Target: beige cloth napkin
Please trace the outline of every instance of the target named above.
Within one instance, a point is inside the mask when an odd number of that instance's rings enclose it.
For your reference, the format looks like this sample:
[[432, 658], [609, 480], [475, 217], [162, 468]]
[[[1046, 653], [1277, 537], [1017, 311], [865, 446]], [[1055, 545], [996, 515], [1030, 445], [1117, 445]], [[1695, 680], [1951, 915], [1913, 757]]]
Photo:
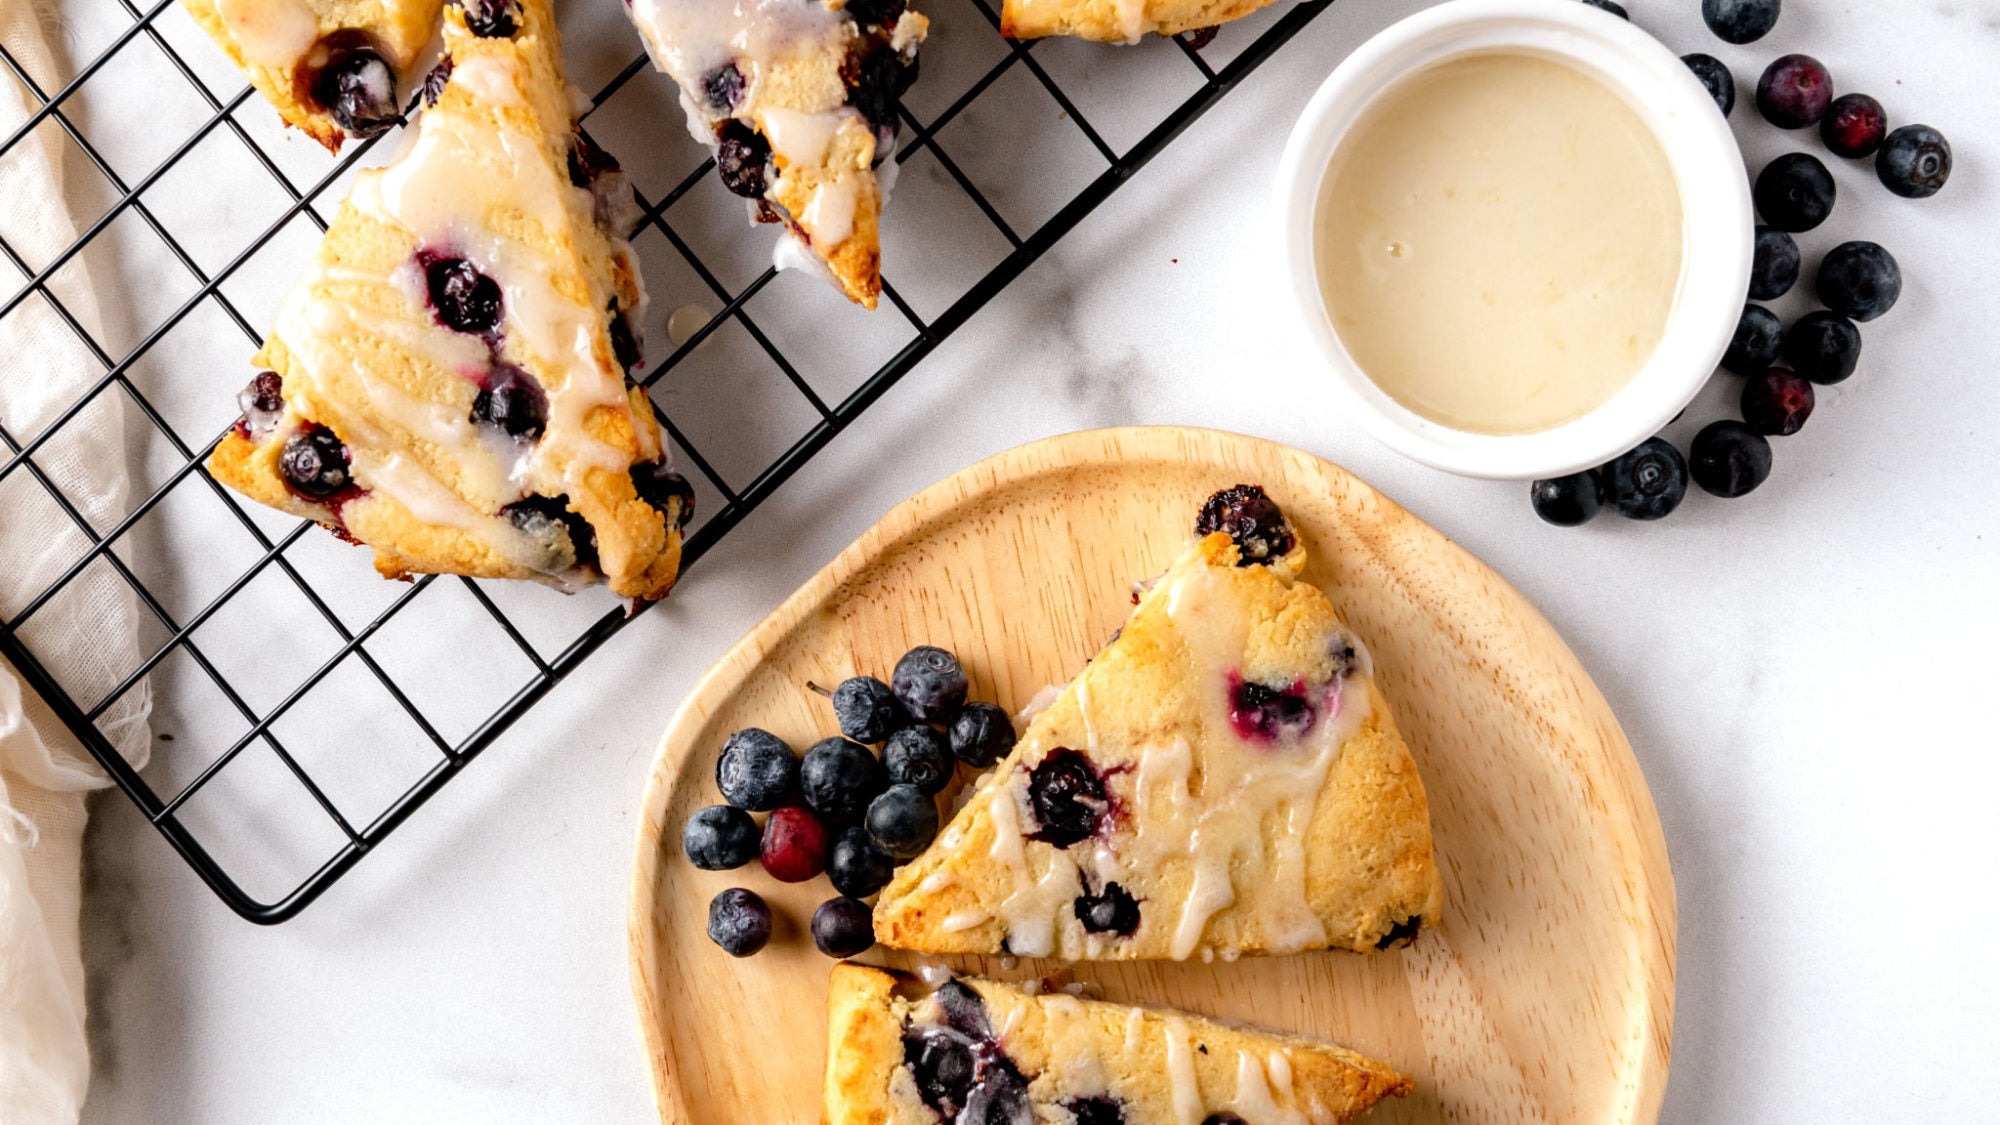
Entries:
[[[108, 783], [102, 773], [43, 704], [0, 662], [0, 1121], [12, 1125], [74, 1125], [86, 1093], [89, 1071], [78, 925], [85, 792]], [[78, 577], [69, 592], [31, 619], [25, 634], [39, 661], [87, 704], [137, 666], [137, 606], [122, 580], [101, 563]], [[102, 367], [40, 296], [32, 296], [0, 320], [0, 422], [18, 441], [29, 441], [102, 373]], [[24, 470], [0, 481], [0, 613], [12, 615], [86, 551], [89, 541]], [[75, 239], [76, 227], [64, 204], [60, 126], [49, 120], [0, 159], [0, 235], [36, 270]], [[122, 403], [114, 390], [80, 417], [75, 437], [46, 446], [35, 461], [100, 532], [129, 510]], [[54, 22], [39, 0], [0, 0], [0, 43], [45, 91], [59, 88], [69, 75], [56, 61]], [[129, 693], [105, 718], [101, 729], [135, 765], [145, 762], [148, 696], [143, 689]], [[30, 93], [11, 75], [0, 70], [0, 137], [12, 133], [36, 108]], [[93, 331], [99, 318], [95, 299], [83, 298], [64, 307]], [[26, 278], [0, 258], [0, 295], [11, 295]]]

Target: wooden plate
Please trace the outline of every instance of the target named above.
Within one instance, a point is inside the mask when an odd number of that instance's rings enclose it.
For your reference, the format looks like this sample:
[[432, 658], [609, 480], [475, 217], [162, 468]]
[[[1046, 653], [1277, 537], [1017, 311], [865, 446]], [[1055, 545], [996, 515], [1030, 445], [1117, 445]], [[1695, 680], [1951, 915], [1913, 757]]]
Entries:
[[[1419, 1092], [1377, 1111], [1371, 1122], [1655, 1123], [1670, 1054], [1676, 907], [1663, 836], [1650, 795], [1613, 714], [1561, 639], [1515, 589], [1441, 535], [1337, 466], [1269, 442], [1201, 429], [1135, 428], [1077, 433], [1033, 443], [971, 466], [896, 507], [736, 645], [698, 684], [670, 724], [648, 779], [635, 857], [629, 928], [632, 979], [662, 1120], [677, 1125], [786, 1125], [818, 1121], [828, 960], [813, 949], [804, 927], [829, 884], [780, 885], [759, 870], [699, 872], [682, 858], [679, 831], [688, 814], [715, 801], [714, 756], [729, 731], [762, 725], [801, 748], [836, 731], [827, 705], [805, 687], [862, 672], [884, 676], [912, 644], [938, 643], [960, 654], [978, 697], [1016, 709], [1045, 684], [1067, 680], [1126, 618], [1132, 581], [1159, 573], [1186, 543], [1198, 502], [1221, 486], [1262, 483], [1293, 518], [1312, 555], [1305, 578], [1325, 590], [1373, 652], [1380, 681], [1427, 784], [1445, 889], [1445, 923], [1407, 950], [1368, 957], [1336, 952], [1221, 963], [1074, 966], [1072, 976], [1097, 982], [1106, 998], [1159, 1004], [1332, 1038], [1415, 1074]], [[721, 953], [704, 935], [708, 899], [732, 884], [764, 894], [780, 920], [770, 948], [740, 962]], [[1062, 970], [1055, 963], [961, 959], [954, 966], [1020, 980]], [[860, 959], [907, 966], [907, 958], [875, 949]]]

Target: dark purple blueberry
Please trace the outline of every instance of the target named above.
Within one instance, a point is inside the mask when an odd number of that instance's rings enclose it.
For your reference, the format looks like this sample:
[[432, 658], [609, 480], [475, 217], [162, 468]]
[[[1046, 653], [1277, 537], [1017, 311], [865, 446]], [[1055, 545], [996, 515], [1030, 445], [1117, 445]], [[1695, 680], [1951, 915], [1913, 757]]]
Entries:
[[503, 294], [500, 285], [464, 258], [419, 253], [419, 259], [424, 266], [428, 297], [438, 323], [456, 331], [476, 335], [490, 335], [498, 331], [503, 315]]
[[1230, 721], [1239, 736], [1247, 740], [1278, 742], [1299, 738], [1310, 730], [1317, 718], [1317, 710], [1306, 698], [1303, 682], [1283, 688], [1244, 680], [1233, 685], [1230, 696]]
[[313, 98], [348, 135], [358, 138], [377, 136], [403, 120], [396, 107], [396, 75], [377, 51], [369, 47], [352, 46], [336, 52], [314, 79], [311, 90]]
[[1795, 321], [1784, 337], [1784, 353], [1793, 370], [1816, 384], [1829, 385], [1843, 381], [1854, 373], [1863, 341], [1857, 326], [1849, 319], [1835, 312], [1816, 310]]
[[707, 926], [708, 937], [725, 951], [736, 957], [747, 957], [760, 951], [768, 942], [772, 928], [772, 914], [764, 900], [754, 892], [741, 888], [731, 888], [721, 892], [710, 902]]
[[530, 495], [501, 509], [515, 528], [542, 545], [550, 559], [560, 566], [562, 558], [567, 557], [570, 565], [593, 566], [598, 560], [594, 530], [580, 513], [572, 511], [566, 494], [554, 497]]
[[817, 742], [805, 755], [799, 771], [800, 788], [807, 805], [833, 823], [842, 825], [859, 822], [872, 800], [888, 786], [887, 774], [882, 764], [868, 748], [843, 738], [834, 737]]
[[1220, 30], [1220, 25], [1209, 25], [1190, 29], [1180, 34], [1181, 40], [1192, 50], [1199, 51], [1210, 45], [1218, 37]]
[[621, 170], [618, 162], [587, 133], [579, 128], [573, 132], [571, 146], [567, 156], [568, 175], [573, 186], [588, 190], [600, 176]]
[[856, 898], [864, 898], [878, 891], [890, 881], [894, 870], [893, 858], [876, 845], [864, 827], [856, 825], [842, 829], [835, 837], [827, 855], [826, 870], [830, 881], [841, 894]]
[[1757, 177], [1753, 193], [1758, 211], [1771, 226], [1787, 232], [1808, 231], [1820, 225], [1832, 211], [1836, 194], [1834, 180], [1822, 162], [1808, 153], [1789, 153], [1779, 157], [1766, 166]]
[[714, 805], [699, 810], [688, 819], [684, 827], [683, 840], [684, 851], [691, 864], [705, 870], [726, 870], [738, 868], [757, 858], [760, 852], [761, 829], [746, 811], [727, 805]]
[[785, 805], [773, 811], [764, 824], [759, 857], [766, 872], [779, 882], [794, 883], [810, 880], [824, 871], [829, 842], [828, 828], [811, 810], [799, 805]]
[[1343, 633], [1334, 633], [1327, 642], [1327, 650], [1330, 667], [1330, 677], [1336, 679], [1347, 676], [1356, 670], [1361, 664], [1361, 655], [1353, 638]]
[[1602, 507], [1602, 489], [1597, 475], [1590, 470], [1561, 477], [1534, 481], [1531, 486], [1531, 504], [1536, 514], [1546, 522], [1563, 527], [1577, 526], [1590, 521]]
[[757, 728], [746, 728], [730, 735], [723, 745], [716, 764], [716, 783], [724, 799], [736, 807], [752, 811], [769, 811], [777, 808], [792, 795], [798, 783], [801, 770], [799, 758], [789, 745], [770, 732]]
[[928, 723], [949, 723], [963, 704], [968, 690], [967, 678], [958, 659], [949, 651], [933, 646], [920, 646], [910, 650], [899, 659], [893, 671], [891, 682], [894, 693], [915, 720]]
[[871, 838], [895, 859], [907, 861], [922, 853], [936, 836], [939, 826], [939, 815], [934, 798], [913, 784], [898, 783], [890, 785], [867, 805], [865, 823]]
[[907, 8], [907, 0], [848, 0], [843, 10], [856, 24], [863, 26], [892, 26]]
[[1390, 929], [1376, 944], [1376, 949], [1385, 950], [1400, 944], [1406, 944], [1414, 940], [1421, 928], [1421, 919], [1417, 917], [1410, 917], [1401, 920], [1392, 925]]
[[513, 438], [521, 440], [540, 439], [546, 428], [548, 407], [546, 397], [537, 381], [526, 372], [510, 364], [496, 363], [488, 374], [485, 385], [476, 395], [471, 408], [470, 421], [492, 426]]
[[936, 795], [948, 785], [953, 775], [955, 764], [948, 741], [942, 733], [929, 725], [917, 724], [896, 729], [889, 735], [884, 748], [883, 757], [890, 781], [894, 784], [910, 784], [928, 795]]
[[1703, 0], [1701, 7], [1704, 20], [1712, 32], [1725, 41], [1734, 44], [1745, 44], [1761, 38], [1775, 26], [1780, 14], [1780, 0]]
[[440, 59], [426, 75], [421, 86], [420, 95], [424, 105], [434, 107], [442, 95], [452, 73], [454, 66], [452, 58], [448, 54]]
[[476, 36], [483, 38], [507, 38], [513, 36], [520, 24], [521, 11], [515, 0], [458, 0], [462, 5], [467, 27]]
[[1760, 305], [1747, 304], [1721, 364], [1724, 368], [1738, 375], [1759, 374], [1770, 366], [1779, 354], [1782, 338], [1782, 326], [1778, 316]]
[[1936, 194], [1948, 180], [1952, 166], [1952, 150], [1946, 138], [1937, 130], [1927, 125], [1914, 124], [1900, 127], [1889, 134], [1876, 155], [1876, 169], [1879, 180], [1894, 193], [1907, 198], [1923, 198]]
[[1061, 1103], [1064, 1108], [1068, 1109], [1073, 1119], [1073, 1125], [1125, 1125], [1126, 1120], [1121, 1102], [1112, 1096], [1096, 1096], [1085, 1098], [1070, 1098]]
[[1604, 11], [1621, 19], [1629, 20], [1629, 15], [1624, 7], [1613, 0], [1581, 0], [1589, 6]]
[[1830, 309], [1858, 322], [1869, 322], [1890, 310], [1899, 298], [1903, 286], [1899, 267], [1893, 256], [1879, 244], [1866, 241], [1849, 241], [1836, 246], [1822, 258], [1816, 277], [1816, 292], [1820, 302]]
[[1030, 802], [1038, 829], [1028, 837], [1058, 847], [1068, 847], [1095, 835], [1109, 808], [1103, 776], [1089, 759], [1074, 749], [1058, 746], [1031, 770], [1029, 785]]
[[1016, 732], [1009, 716], [1003, 709], [991, 703], [976, 702], [966, 704], [950, 724], [950, 746], [954, 757], [970, 766], [983, 769], [992, 765], [1012, 750], [1017, 740]]
[[[635, 464], [630, 471], [635, 490], [640, 499], [663, 513], [671, 513], [678, 529], [684, 530], [695, 513], [695, 498], [693, 488], [685, 477], [671, 469], [665, 461]], [[675, 503], [679, 505], [677, 511], [672, 508]]]
[[926, 1028], [905, 1034], [903, 1040], [905, 1064], [910, 1068], [920, 1098], [945, 1121], [957, 1121], [975, 1082], [978, 1065], [973, 1043], [964, 1036], [945, 1028]]
[[1683, 500], [1687, 485], [1687, 467], [1682, 455], [1672, 444], [1655, 436], [1600, 469], [1608, 498], [1621, 515], [1637, 520], [1655, 520], [1667, 516]]
[[911, 720], [889, 685], [874, 677], [856, 676], [845, 680], [835, 688], [831, 696], [831, 703], [841, 734], [861, 743], [880, 743], [889, 737], [891, 733], [909, 725]]
[[1290, 552], [1295, 544], [1295, 535], [1289, 522], [1278, 506], [1258, 485], [1240, 484], [1211, 495], [1201, 506], [1195, 526], [1195, 535], [1201, 537], [1220, 531], [1228, 533], [1239, 549], [1239, 565], [1265, 564]]
[[862, 54], [850, 56], [842, 68], [842, 75], [847, 87], [847, 103], [858, 111], [872, 125], [893, 134], [899, 123], [900, 97], [912, 81], [902, 56], [884, 45]]
[[946, 982], [936, 989], [934, 996], [945, 1024], [965, 1037], [977, 1041], [992, 1041], [994, 1036], [984, 1003], [975, 991], [961, 981], [954, 979]]
[[867, 904], [845, 895], [827, 900], [818, 907], [812, 917], [810, 926], [813, 942], [820, 952], [835, 958], [852, 957], [870, 948], [875, 942], [872, 924], [872, 911]]
[[1210, 1115], [1203, 1119], [1201, 1125], [1249, 1125], [1243, 1118], [1233, 1113], [1224, 1112]]
[[283, 413], [282, 378], [274, 371], [261, 371], [239, 394], [237, 400], [242, 416], [236, 430], [248, 440], [260, 440], [272, 431]]
[[1801, 259], [1797, 244], [1789, 233], [1770, 226], [1760, 225], [1755, 229], [1752, 272], [1748, 294], [1752, 300], [1773, 300], [1782, 296], [1792, 288], [1799, 276]]
[[1868, 157], [1880, 148], [1887, 132], [1886, 112], [1878, 100], [1864, 93], [1849, 93], [1834, 99], [1820, 123], [1822, 140], [1831, 151], [1840, 156], [1853, 158]]
[[1720, 60], [1706, 53], [1693, 53], [1682, 56], [1682, 60], [1704, 86], [1725, 118], [1732, 113], [1736, 97], [1736, 89], [1732, 74]]
[[964, 1110], [954, 1125], [1037, 1125], [1026, 1081], [1013, 1064], [1003, 1057], [986, 1061], [982, 1067], [979, 1080], [967, 1097]]
[[1690, 472], [1695, 483], [1710, 494], [1725, 498], [1740, 497], [1755, 489], [1768, 477], [1772, 466], [1772, 451], [1767, 439], [1743, 423], [1731, 420], [1720, 420], [1705, 426], [1691, 443]]
[[765, 169], [770, 157], [769, 144], [764, 138], [743, 122], [732, 119], [719, 126], [715, 161], [719, 177], [730, 192], [746, 198], [757, 199], [764, 195], [768, 187]]
[[1117, 882], [1107, 882], [1101, 893], [1079, 895], [1073, 902], [1074, 913], [1085, 930], [1094, 933], [1110, 933], [1129, 938], [1136, 932], [1141, 920], [1138, 901]]
[[1761, 435], [1784, 436], [1796, 433], [1803, 426], [1813, 410], [1815, 396], [1812, 384], [1792, 371], [1774, 367], [1762, 375], [1747, 380], [1741, 395], [1741, 414], [1748, 427]]
[[327, 500], [353, 485], [350, 464], [345, 446], [331, 430], [319, 425], [311, 425], [290, 439], [280, 453], [279, 468], [287, 487], [302, 496], [314, 500]]
[[1760, 78], [1756, 93], [1757, 106], [1767, 121], [1783, 129], [1803, 129], [1821, 120], [1832, 102], [1832, 83], [1828, 71], [1820, 61], [1810, 56], [1796, 53], [1782, 56], [1771, 63]]
[[741, 101], [746, 85], [745, 77], [734, 62], [728, 62], [707, 74], [702, 81], [703, 93], [709, 107], [720, 114], [726, 115], [732, 112]]
[[631, 319], [619, 308], [614, 300], [607, 310], [607, 332], [614, 356], [623, 371], [628, 374], [641, 365], [643, 357], [640, 344]]

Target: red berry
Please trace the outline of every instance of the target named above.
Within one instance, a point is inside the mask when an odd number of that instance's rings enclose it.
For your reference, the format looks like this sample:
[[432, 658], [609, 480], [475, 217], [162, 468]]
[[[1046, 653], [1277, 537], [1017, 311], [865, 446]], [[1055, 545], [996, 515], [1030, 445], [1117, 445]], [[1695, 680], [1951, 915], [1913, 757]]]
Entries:
[[1760, 112], [1772, 124], [1788, 129], [1804, 128], [1820, 120], [1832, 100], [1832, 83], [1827, 69], [1815, 58], [1801, 54], [1789, 54], [1776, 59], [1764, 72], [1758, 85], [1756, 99]]
[[1774, 367], [1762, 375], [1747, 380], [1741, 398], [1741, 408], [1744, 421], [1750, 429], [1760, 434], [1778, 436], [1794, 434], [1804, 425], [1814, 407], [1814, 388], [1810, 382], [1790, 370]]
[[795, 804], [775, 809], [766, 822], [761, 842], [760, 857], [765, 870], [775, 879], [788, 883], [804, 882], [823, 872], [828, 844], [828, 833], [821, 821], [807, 808]]
[[1886, 114], [1880, 102], [1867, 94], [1849, 93], [1835, 99], [1820, 123], [1822, 138], [1829, 150], [1840, 156], [1854, 158], [1869, 156], [1880, 147], [1887, 132]]

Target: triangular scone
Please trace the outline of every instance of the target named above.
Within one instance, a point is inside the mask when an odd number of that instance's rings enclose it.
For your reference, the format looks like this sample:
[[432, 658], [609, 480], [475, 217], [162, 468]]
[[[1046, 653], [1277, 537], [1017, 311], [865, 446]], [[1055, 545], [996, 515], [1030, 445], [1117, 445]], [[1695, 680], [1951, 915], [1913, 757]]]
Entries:
[[1249, 1029], [1184, 1014], [1081, 999], [1063, 992], [1032, 994], [1008, 984], [967, 978], [947, 982], [928, 996], [907, 996], [898, 977], [878, 969], [843, 963], [833, 969], [829, 1006], [829, 1042], [822, 1125], [932, 1125], [952, 1121], [1025, 1125], [1333, 1125], [1354, 1120], [1385, 1097], [1408, 1094], [1412, 1081], [1385, 1064], [1322, 1041]]
[[851, 300], [873, 309], [880, 291], [879, 216], [896, 168], [892, 159], [901, 95], [916, 75], [916, 50], [929, 28], [925, 16], [906, 10], [906, 0], [785, 0], [781, 3], [718, 3], [707, 0], [629, 0], [629, 12], [657, 66], [676, 81], [692, 135], [715, 151], [718, 175], [729, 190], [750, 200], [754, 219], [783, 222], [794, 237], [779, 242], [776, 262], [828, 275]]
[[1239, 19], [1266, 6], [1271, 0], [1004, 0], [1001, 19], [1003, 36], [1014, 39], [1065, 36], [1108, 42], [1134, 42], [1150, 31], [1165, 36], [1197, 28], [1206, 28]]
[[1257, 489], [1242, 485], [1210, 499], [1197, 526], [1198, 540], [1143, 596], [1118, 635], [1026, 729], [1014, 751], [982, 780], [930, 849], [895, 874], [874, 911], [876, 935], [887, 946], [936, 953], [997, 953], [1093, 960], [1222, 957], [1334, 947], [1368, 952], [1408, 938], [1439, 913], [1441, 896], [1423, 785], [1373, 679], [1367, 654], [1320, 591], [1296, 578], [1306, 554], [1275, 505]]
[[265, 504], [324, 523], [375, 549], [377, 569], [392, 577], [415, 571], [535, 579], [571, 586], [604, 580], [620, 595], [657, 599], [674, 580], [693, 492], [666, 467], [660, 431], [645, 394], [625, 373], [637, 359], [636, 323], [644, 301], [636, 260], [624, 237], [633, 200], [616, 163], [574, 129], [548, 0], [523, 0], [511, 37], [476, 37], [457, 7], [446, 12], [446, 57], [426, 82], [429, 107], [392, 165], [360, 172], [306, 277], [286, 302], [256, 362], [269, 369], [243, 395], [245, 418], [218, 446], [208, 465], [217, 478]]
[[[443, 0], [181, 0], [187, 12], [226, 53], [284, 120], [335, 151], [347, 135], [366, 137], [384, 131], [400, 119], [398, 91], [412, 79], [436, 39]], [[511, 0], [475, 0], [474, 25], [486, 30], [504, 22]]]

